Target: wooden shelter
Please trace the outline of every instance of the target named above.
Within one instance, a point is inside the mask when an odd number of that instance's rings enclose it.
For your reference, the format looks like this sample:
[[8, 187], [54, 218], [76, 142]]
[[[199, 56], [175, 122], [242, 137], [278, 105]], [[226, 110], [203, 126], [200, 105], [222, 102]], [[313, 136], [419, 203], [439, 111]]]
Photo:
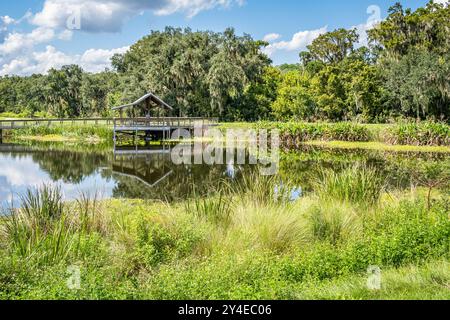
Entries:
[[150, 92], [140, 98], [132, 103], [112, 108], [113, 111], [120, 111], [120, 117], [123, 118], [123, 111], [131, 109], [132, 117], [135, 118], [139, 116], [136, 111], [136, 108], [139, 112], [139, 109], [145, 110], [145, 116], [151, 115], [151, 111], [156, 109], [158, 112], [157, 116], [162, 116], [160, 111], [167, 111], [172, 112], [173, 108], [156, 95]]

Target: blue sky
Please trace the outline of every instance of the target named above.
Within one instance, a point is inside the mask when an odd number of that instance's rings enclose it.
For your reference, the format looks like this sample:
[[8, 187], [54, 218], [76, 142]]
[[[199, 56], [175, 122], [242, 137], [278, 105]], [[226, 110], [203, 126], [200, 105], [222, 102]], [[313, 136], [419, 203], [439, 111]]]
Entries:
[[[230, 26], [234, 27], [238, 34], [248, 33], [257, 39], [267, 38], [271, 44], [265, 51], [273, 60], [275, 64], [298, 62], [298, 54], [319, 34], [341, 27], [358, 27], [363, 43], [365, 31], [377, 21], [386, 17], [387, 10], [396, 0], [318, 0], [314, 1], [282, 0], [276, 1], [272, 0], [21, 0], [21, 1], [0, 1], [0, 75], [13, 74], [26, 75], [34, 73], [45, 73], [49, 68], [71, 63], [80, 64], [86, 71], [97, 72], [109, 66], [109, 58], [115, 53], [125, 52], [129, 46], [152, 30], [161, 30], [166, 26], [189, 27], [195, 30], [206, 30], [221, 31]], [[428, 0], [403, 0], [402, 4], [413, 9], [426, 4]]]

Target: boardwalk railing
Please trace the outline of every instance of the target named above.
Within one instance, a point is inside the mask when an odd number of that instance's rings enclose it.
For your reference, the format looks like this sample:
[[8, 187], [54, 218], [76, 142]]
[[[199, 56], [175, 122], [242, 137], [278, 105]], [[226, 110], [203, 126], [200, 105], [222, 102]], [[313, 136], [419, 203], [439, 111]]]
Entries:
[[138, 128], [166, 127], [175, 128], [193, 128], [196, 124], [205, 127], [218, 125], [218, 118], [186, 118], [168, 117], [166, 118], [97, 118], [75, 119], [28, 119], [6, 120], [0, 120], [0, 130], [5, 129], [19, 129], [37, 126], [65, 126], [88, 125], [100, 125], [109, 126], [115, 128], [123, 127]]
[[173, 117], [171, 118], [167, 117], [165, 118], [117, 118], [113, 120], [114, 128], [150, 128], [154, 127], [161, 128], [193, 128], [196, 126], [203, 127], [207, 127], [214, 126], [218, 125], [218, 118], [179, 118]]
[[24, 119], [4, 120], [0, 120], [0, 129], [17, 129], [26, 128], [34, 126], [61, 126], [68, 125], [66, 126], [85, 125], [103, 125], [112, 126], [114, 119], [112, 118], [88, 118], [84, 119]]

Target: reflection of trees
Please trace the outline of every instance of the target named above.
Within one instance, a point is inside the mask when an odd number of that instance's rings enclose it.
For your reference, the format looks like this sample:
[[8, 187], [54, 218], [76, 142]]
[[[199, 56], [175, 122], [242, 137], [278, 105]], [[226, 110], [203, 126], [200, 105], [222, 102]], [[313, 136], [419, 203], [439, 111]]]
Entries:
[[304, 150], [284, 154], [280, 169], [280, 175], [284, 180], [288, 180], [304, 188], [304, 190], [312, 190], [311, 183], [314, 178], [318, 176], [320, 171], [326, 168], [332, 169], [336, 171], [340, 171], [353, 165], [357, 162], [364, 164], [377, 170], [378, 173], [386, 179], [387, 187], [404, 189], [410, 187], [412, 172], [412, 164], [419, 160], [430, 162], [435, 161], [444, 163], [449, 161], [447, 154], [431, 153], [403, 152], [388, 152], [378, 151], [356, 150], [326, 149], [308, 147]]
[[61, 180], [67, 183], [71, 183], [75, 184], [79, 183], [86, 177], [93, 174], [101, 167], [108, 166], [111, 156], [111, 147], [107, 145], [91, 145], [71, 143], [53, 142], [38, 142], [28, 141], [28, 142], [15, 145], [16, 144], [9, 145], [11, 148], [10, 156], [14, 158], [31, 157], [33, 161], [39, 165], [40, 169], [47, 173], [52, 180]]
[[62, 150], [35, 148], [24, 148], [17, 152], [11, 153], [11, 157], [19, 159], [25, 157], [31, 156], [32, 160], [39, 165], [40, 169], [48, 174], [52, 180], [61, 180], [67, 183], [72, 183], [76, 184], [81, 182], [86, 177], [93, 174], [99, 167], [108, 166], [110, 156], [106, 153], [87, 152], [79, 151], [74, 152]]
[[[226, 165], [211, 166], [205, 165], [175, 165], [171, 163], [170, 155], [163, 156], [159, 155], [145, 158], [139, 157], [130, 158], [127, 162], [122, 159], [114, 161], [113, 167], [114, 171], [112, 174], [115, 180], [119, 182], [113, 192], [114, 197], [154, 199], [169, 201], [182, 200], [194, 195], [204, 195], [214, 191], [222, 180], [227, 178], [225, 174], [226, 170]], [[153, 184], [165, 176], [165, 178], [155, 185]], [[138, 180], [140, 179], [145, 180], [146, 184]], [[139, 179], [133, 178], [132, 176], [138, 177]]]
[[39, 164], [42, 170], [49, 174], [52, 180], [61, 180], [67, 183], [71, 183], [76, 184], [81, 182], [86, 177], [96, 172], [100, 166], [108, 166], [108, 156], [104, 154], [98, 153], [73, 152], [53, 150], [43, 152], [39, 151], [32, 154], [33, 161]]
[[33, 155], [33, 160], [40, 164], [42, 169], [48, 173], [52, 179], [57, 180], [61, 179], [65, 182], [74, 183], [79, 183], [86, 177], [93, 174], [100, 166], [107, 165], [107, 158], [101, 155], [95, 154], [73, 153], [53, 151], [54, 152], [39, 153]]

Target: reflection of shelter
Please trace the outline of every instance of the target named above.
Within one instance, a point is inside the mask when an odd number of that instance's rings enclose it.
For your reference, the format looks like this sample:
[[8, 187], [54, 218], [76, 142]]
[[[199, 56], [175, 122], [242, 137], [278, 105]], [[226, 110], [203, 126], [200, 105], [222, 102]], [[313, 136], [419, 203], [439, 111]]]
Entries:
[[147, 186], [154, 187], [163, 181], [173, 173], [171, 169], [168, 165], [170, 162], [170, 148], [159, 146], [142, 149], [128, 148], [116, 148], [112, 168], [114, 174], [116, 174], [136, 179], [147, 185]]

